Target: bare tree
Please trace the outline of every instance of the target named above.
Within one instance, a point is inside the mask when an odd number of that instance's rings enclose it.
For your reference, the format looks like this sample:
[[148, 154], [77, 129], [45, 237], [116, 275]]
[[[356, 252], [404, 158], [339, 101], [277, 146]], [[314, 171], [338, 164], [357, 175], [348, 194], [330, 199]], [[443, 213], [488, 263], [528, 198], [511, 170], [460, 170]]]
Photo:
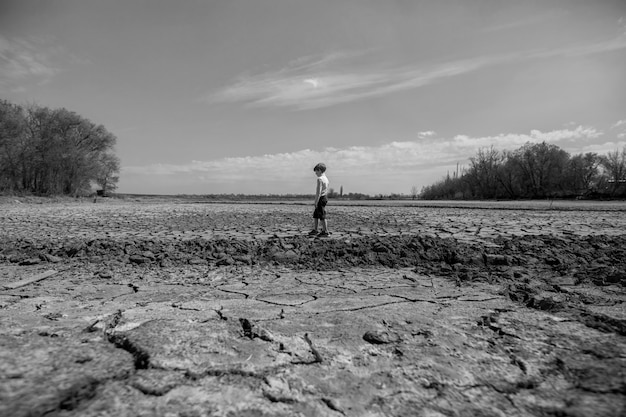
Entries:
[[117, 188], [117, 183], [120, 177], [115, 174], [118, 174], [120, 169], [120, 162], [118, 157], [110, 153], [103, 153], [96, 165], [96, 171], [95, 181], [105, 195], [113, 191]]
[[4, 100], [0, 100], [0, 191], [6, 190], [19, 191], [21, 187], [21, 173], [22, 165], [20, 162], [23, 145], [24, 133], [26, 126], [26, 122], [23, 110], [20, 106], [14, 105]]
[[566, 174], [564, 180], [564, 187], [572, 193], [579, 195], [591, 190], [591, 189], [598, 179], [599, 171], [599, 166], [602, 159], [595, 153], [588, 153], [584, 154], [579, 154], [574, 156], [568, 161]]
[[492, 147], [479, 149], [476, 157], [470, 158], [470, 167], [467, 173], [467, 178], [472, 188], [480, 198], [495, 198], [498, 194], [499, 183], [498, 180], [498, 171], [503, 161], [503, 155]]
[[513, 161], [519, 169], [519, 180], [526, 197], [537, 198], [542, 198], [554, 195], [560, 187], [567, 162], [569, 159], [569, 154], [557, 146], [543, 142], [538, 144], [527, 143], [512, 154]]
[[615, 195], [618, 189], [624, 180], [626, 180], [626, 147], [624, 147], [621, 152], [617, 150], [611, 151], [605, 156], [601, 156], [600, 162], [605, 171], [606, 174], [609, 178], [609, 182], [612, 183], [611, 190], [611, 194]]

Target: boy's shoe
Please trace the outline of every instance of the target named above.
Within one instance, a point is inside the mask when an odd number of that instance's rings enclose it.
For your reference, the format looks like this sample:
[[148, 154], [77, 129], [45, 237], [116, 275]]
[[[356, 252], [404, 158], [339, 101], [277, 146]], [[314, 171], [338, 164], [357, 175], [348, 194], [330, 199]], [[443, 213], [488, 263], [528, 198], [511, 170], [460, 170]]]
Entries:
[[318, 231], [316, 230], [312, 230], [307, 234], [310, 236], [316, 236], [318, 235]]
[[325, 238], [329, 237], [329, 232], [325, 231], [320, 232], [317, 236], [319, 238]]

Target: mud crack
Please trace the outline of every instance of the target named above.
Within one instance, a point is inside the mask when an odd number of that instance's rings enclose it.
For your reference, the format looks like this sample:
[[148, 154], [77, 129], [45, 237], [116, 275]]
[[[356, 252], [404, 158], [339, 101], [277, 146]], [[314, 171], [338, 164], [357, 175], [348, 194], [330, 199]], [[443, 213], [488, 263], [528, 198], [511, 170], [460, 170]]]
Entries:
[[312, 355], [313, 353], [314, 359], [310, 364], [317, 363], [322, 363], [323, 361], [322, 356], [314, 345], [309, 336], [308, 333], [305, 333], [304, 338], [305, 342], [306, 341], [310, 348]]
[[115, 333], [109, 333], [107, 337], [109, 342], [114, 344], [118, 348], [122, 349], [128, 352], [133, 356], [134, 360], [134, 366], [136, 370], [141, 369], [148, 369], [150, 365], [150, 356], [148, 352], [139, 346], [135, 344], [124, 335]]

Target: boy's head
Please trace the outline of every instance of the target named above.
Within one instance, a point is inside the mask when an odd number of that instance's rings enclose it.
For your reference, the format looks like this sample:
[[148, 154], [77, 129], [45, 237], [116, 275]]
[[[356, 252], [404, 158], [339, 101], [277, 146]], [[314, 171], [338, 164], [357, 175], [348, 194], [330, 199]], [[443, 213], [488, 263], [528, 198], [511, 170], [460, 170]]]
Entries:
[[313, 171], [323, 173], [326, 171], [326, 165], [323, 163], [318, 163], [313, 169]]

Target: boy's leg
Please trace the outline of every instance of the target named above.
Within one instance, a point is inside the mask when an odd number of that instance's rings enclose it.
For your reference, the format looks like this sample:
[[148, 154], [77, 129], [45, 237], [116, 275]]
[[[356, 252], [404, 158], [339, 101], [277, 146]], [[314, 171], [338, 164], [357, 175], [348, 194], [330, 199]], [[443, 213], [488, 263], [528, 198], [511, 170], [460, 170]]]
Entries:
[[324, 199], [321, 199], [319, 214], [320, 214], [321, 232], [318, 236], [321, 237], [328, 237], [327, 223], [326, 216], [326, 211], [325, 207], [327, 202], [326, 198], [322, 198]]
[[309, 233], [308, 232], [309, 236], [314, 236], [318, 234], [318, 231], [317, 233], [319, 219], [316, 217], [316, 213], [314, 213], [314, 219], [313, 228]]

